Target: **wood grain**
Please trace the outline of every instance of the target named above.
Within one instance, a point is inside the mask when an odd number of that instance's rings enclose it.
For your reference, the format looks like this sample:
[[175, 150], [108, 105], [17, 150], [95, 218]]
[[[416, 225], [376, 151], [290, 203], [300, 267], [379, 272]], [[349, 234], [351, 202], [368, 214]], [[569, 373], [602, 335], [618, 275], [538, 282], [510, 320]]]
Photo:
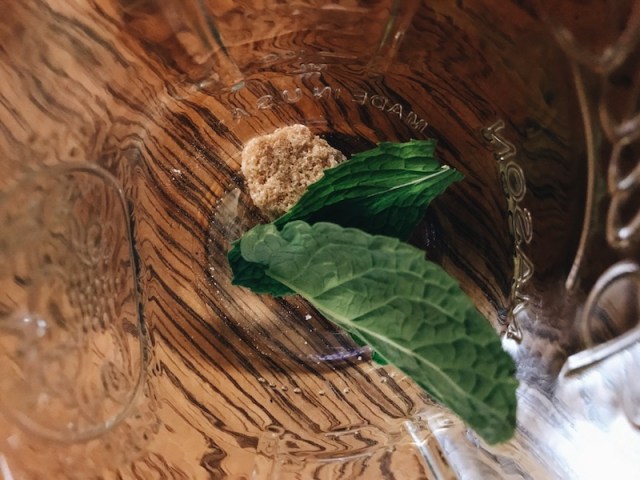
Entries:
[[[71, 447], [46, 445], [17, 452], [13, 461], [36, 479], [47, 471], [51, 478], [210, 478], [453, 478], [436, 438], [440, 413], [417, 387], [396, 370], [374, 367], [362, 352], [301, 301], [260, 298], [230, 285], [223, 254], [231, 239], [255, 217], [239, 176], [239, 153], [244, 143], [254, 136], [294, 122], [304, 122], [349, 153], [381, 141], [433, 136], [438, 139], [442, 158], [466, 174], [466, 181], [437, 202], [414, 239], [458, 278], [497, 329], [507, 310], [513, 278], [514, 233], [509, 231], [507, 205], [493, 152], [481, 132], [499, 118], [508, 120], [506, 134], [518, 147], [529, 191], [524, 202], [533, 215], [537, 233], [527, 251], [536, 266], [535, 286], [562, 278], [577, 241], [574, 231], [564, 226], [580, 216], [582, 185], [573, 127], [575, 104], [565, 109], [567, 83], [562, 70], [550, 70], [530, 59], [552, 61], [557, 52], [546, 42], [531, 43], [541, 35], [542, 27], [533, 14], [513, 1], [497, 9], [494, 2], [427, 2], [415, 16], [394, 62], [382, 77], [353, 62], [384, 43], [381, 30], [390, 5], [376, 1], [368, 23], [367, 10], [355, 1], [358, 32], [341, 27], [338, 40], [325, 29], [315, 36], [298, 32], [294, 17], [273, 40], [275, 25], [258, 5], [255, 23], [233, 30], [242, 19], [232, 5], [212, 1], [211, 16], [223, 38], [233, 32], [227, 58], [213, 38], [198, 33], [187, 9], [180, 38], [158, 2], [125, 0], [27, 0], [5, 4], [0, 25], [0, 185], [6, 190], [28, 172], [64, 162], [88, 162], [104, 169], [119, 179], [131, 210], [143, 313], [149, 337], [150, 355], [146, 384], [130, 428], [73, 450], [77, 470], [70, 472], [63, 462]], [[332, 67], [328, 59], [337, 58], [334, 42], [353, 38], [352, 52]], [[83, 461], [109, 444], [111, 463]], [[319, 45], [304, 63], [296, 55], [307, 45]], [[238, 90], [220, 89], [241, 76], [245, 84]], [[570, 346], [561, 345], [551, 356], [564, 355]]]

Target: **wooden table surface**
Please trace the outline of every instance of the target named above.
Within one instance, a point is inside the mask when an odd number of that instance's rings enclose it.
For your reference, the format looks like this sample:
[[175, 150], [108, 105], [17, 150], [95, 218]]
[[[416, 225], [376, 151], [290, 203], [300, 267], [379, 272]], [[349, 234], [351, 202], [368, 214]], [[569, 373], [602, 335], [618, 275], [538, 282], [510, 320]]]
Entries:
[[[395, 369], [374, 366], [366, 356], [301, 301], [263, 299], [230, 285], [222, 251], [241, 227], [234, 215], [247, 206], [237, 164], [241, 146], [253, 136], [294, 120], [296, 116], [255, 114], [285, 91], [283, 104], [296, 89], [264, 90], [248, 81], [238, 92], [219, 94], [219, 86], [259, 70], [258, 53], [243, 51], [243, 35], [259, 39], [270, 34], [268, 21], [253, 29], [236, 25], [233, 2], [209, 2], [214, 15], [226, 26], [232, 55], [245, 55], [246, 62], [231, 66], [218, 58], [199, 62], [200, 47], [185, 12], [177, 41], [170, 25], [151, 28], [139, 14], [155, 2], [115, 0], [27, 0], [5, 3], [0, 24], [0, 186], [10, 188], [27, 172], [66, 162], [87, 162], [108, 171], [121, 185], [133, 218], [135, 248], [139, 261], [139, 288], [148, 344], [145, 382], [128, 419], [96, 440], [70, 445], [30, 438], [5, 419], [0, 421], [0, 437], [20, 439], [21, 445], [0, 455], [0, 478], [246, 478], [456, 478], [436, 433], [449, 430], [469, 440], [459, 423]], [[559, 195], [537, 174], [542, 171], [584, 178], [571, 161], [556, 162], [576, 145], [569, 114], [559, 114], [548, 95], [546, 72], [513, 55], [514, 38], [535, 39], [542, 27], [531, 11], [510, 3], [499, 10], [488, 0], [472, 6], [441, 1], [422, 7], [404, 41], [439, 42], [430, 55], [417, 48], [401, 50], [401, 63], [391, 69], [390, 80], [373, 84], [391, 90], [421, 69], [421, 81], [404, 83], [409, 99], [422, 87], [425, 100], [409, 124], [380, 123], [367, 133], [368, 141], [434, 134], [445, 147], [444, 158], [467, 173], [470, 185], [452, 193], [452, 217], [436, 216], [453, 248], [441, 246], [441, 260], [463, 283], [498, 330], [505, 330], [500, 320], [508, 308], [513, 268], [513, 239], [509, 231], [507, 205], [491, 145], [482, 139], [481, 130], [501, 118], [510, 118], [506, 128], [525, 153], [530, 194], [527, 205], [534, 217], [558, 215], [544, 227], [550, 235], [525, 246], [544, 282], [566, 274], [576, 240], [574, 233], [563, 236], [560, 227], [580, 205], [569, 202], [566, 211], [556, 210]], [[574, 472], [535, 439], [561, 420], [534, 420], [537, 413], [551, 408], [553, 394], [523, 382], [520, 422], [524, 425], [512, 443], [487, 451], [480, 463], [500, 478], [568, 478]], [[554, 374], [578, 345], [561, 334], [564, 325], [525, 325], [534, 332], [519, 345]], [[385, 17], [375, 6], [358, 28], [379, 28], [376, 19]], [[331, 107], [308, 104], [313, 119], [331, 114]], [[353, 40], [352, 50], [364, 56], [371, 43]], [[400, 94], [382, 109], [394, 114], [393, 105], [407, 106]], [[336, 91], [342, 79], [326, 74], [325, 83]], [[463, 63], [468, 54], [489, 55], [480, 62]], [[479, 32], [480, 25], [501, 25], [500, 30]], [[485, 214], [474, 209], [474, 197], [482, 199]], [[568, 181], [563, 194], [572, 198], [574, 185]], [[460, 240], [453, 235], [464, 225], [470, 226]], [[512, 68], [509, 78], [495, 73], [500, 68]], [[270, 48], [295, 50], [282, 41]], [[365, 131], [352, 127], [350, 139]], [[428, 129], [416, 121], [428, 117]], [[351, 100], [375, 101], [355, 95]], [[459, 137], [455, 148], [447, 141]], [[457, 77], [460, 87], [450, 87]]]

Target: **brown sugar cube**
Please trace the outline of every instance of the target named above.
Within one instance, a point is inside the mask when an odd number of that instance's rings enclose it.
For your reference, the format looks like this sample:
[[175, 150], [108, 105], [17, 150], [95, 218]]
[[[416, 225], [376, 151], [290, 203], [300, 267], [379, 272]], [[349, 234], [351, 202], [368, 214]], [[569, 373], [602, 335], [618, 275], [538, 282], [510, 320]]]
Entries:
[[309, 186], [321, 178], [325, 169], [333, 167], [345, 160], [345, 155], [332, 147], [323, 139], [315, 135], [305, 125], [293, 125], [280, 128], [269, 134], [254, 138], [247, 143], [242, 153], [242, 171], [249, 189], [250, 196], [257, 207], [272, 219], [282, 215], [295, 204]]

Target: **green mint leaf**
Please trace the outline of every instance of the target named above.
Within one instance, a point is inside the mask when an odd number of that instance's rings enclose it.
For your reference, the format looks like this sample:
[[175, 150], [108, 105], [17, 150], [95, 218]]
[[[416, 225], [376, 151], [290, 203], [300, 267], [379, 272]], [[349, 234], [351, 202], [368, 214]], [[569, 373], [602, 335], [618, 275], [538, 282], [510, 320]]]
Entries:
[[243, 259], [241, 255], [240, 244], [240, 240], [234, 242], [232, 248], [228, 253], [227, 257], [233, 272], [232, 284], [237, 285], [244, 286], [259, 294], [269, 294], [277, 297], [291, 295], [295, 293], [290, 289], [279, 282], [271, 278], [265, 273], [266, 267], [261, 264], [249, 262]]
[[455, 181], [462, 179], [462, 174], [450, 167], [441, 165], [435, 157], [436, 140], [414, 140], [404, 143], [382, 142], [374, 149], [353, 155], [350, 160], [326, 171], [321, 179], [310, 186], [297, 203], [285, 214], [274, 222], [279, 228], [294, 220], [302, 220], [311, 224], [322, 221], [329, 221], [345, 227], [359, 228], [369, 233], [392, 236], [404, 240], [408, 239], [422, 218], [429, 203]]
[[[455, 181], [462, 179], [462, 174], [447, 166], [441, 166], [435, 156], [436, 141], [432, 140], [414, 140], [404, 143], [383, 142], [371, 150], [353, 155], [350, 160], [326, 171], [321, 179], [310, 186], [290, 211], [273, 222], [279, 229], [292, 220], [303, 220], [308, 223], [327, 221], [346, 227], [359, 228], [369, 233], [386, 235], [407, 240], [420, 221], [429, 203]], [[228, 258], [233, 271], [233, 283], [250, 288], [257, 293], [267, 293], [277, 296], [292, 294], [290, 290], [267, 278], [263, 267], [249, 264], [242, 259], [236, 242], [230, 252]]]
[[512, 436], [515, 426], [517, 382], [514, 377], [515, 367], [511, 358], [501, 347], [499, 337], [452, 278], [439, 266], [426, 260], [422, 251], [394, 238], [371, 235], [358, 230], [327, 223], [308, 224], [299, 220], [284, 226], [280, 232], [275, 225], [260, 225], [248, 232], [240, 241], [241, 255], [248, 261], [264, 265], [266, 274], [302, 296], [330, 320], [368, 343], [385, 359], [407, 374], [438, 401], [452, 410], [489, 443], [505, 441]]

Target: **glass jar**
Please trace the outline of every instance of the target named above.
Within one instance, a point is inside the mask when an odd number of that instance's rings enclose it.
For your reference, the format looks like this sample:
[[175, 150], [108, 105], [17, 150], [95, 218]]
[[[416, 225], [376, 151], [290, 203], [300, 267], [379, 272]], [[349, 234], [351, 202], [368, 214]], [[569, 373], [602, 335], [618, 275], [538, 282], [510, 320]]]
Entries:
[[[600, 478], [605, 475], [627, 476], [638, 469], [638, 389], [633, 373], [638, 364], [638, 294], [637, 191], [640, 5], [637, 1], [575, 5], [569, 2], [546, 3], [356, 1], [190, 1], [115, 0], [100, 8], [59, 7], [38, 14], [51, 38], [58, 39], [57, 23], [71, 17], [93, 35], [73, 37], [86, 49], [63, 46], [58, 61], [74, 63], [80, 84], [93, 95], [88, 121], [69, 118], [70, 125], [82, 124], [93, 161], [127, 200], [119, 221], [122, 246], [130, 240], [140, 269], [129, 285], [138, 293], [150, 351], [160, 366], [126, 391], [144, 391], [142, 405], [153, 404], [154, 427], [135, 454], [113, 466], [124, 478], [155, 467], [191, 478], [305, 478], [313, 473], [323, 478], [393, 477], [476, 478]], [[501, 446], [487, 446], [450, 413], [434, 404], [411, 381], [392, 368], [372, 366], [366, 349], [359, 348], [299, 299], [283, 301], [256, 296], [231, 285], [225, 256], [230, 242], [250, 226], [264, 220], [251, 203], [239, 171], [241, 149], [251, 138], [299, 122], [348, 155], [382, 142], [435, 137], [441, 159], [462, 172], [466, 178], [434, 202], [412, 240], [457, 279], [495, 329], [518, 364], [518, 431], [513, 440]], [[52, 73], [40, 72], [55, 85], [65, 84]], [[128, 408], [109, 418], [134, 418]], [[45, 144], [42, 151], [58, 153], [58, 146]], [[135, 228], [130, 234], [124, 227], [129, 215]], [[25, 429], [9, 414], [11, 428]], [[74, 98], [61, 88], [56, 95]], [[7, 64], [21, 65], [15, 56]]]

